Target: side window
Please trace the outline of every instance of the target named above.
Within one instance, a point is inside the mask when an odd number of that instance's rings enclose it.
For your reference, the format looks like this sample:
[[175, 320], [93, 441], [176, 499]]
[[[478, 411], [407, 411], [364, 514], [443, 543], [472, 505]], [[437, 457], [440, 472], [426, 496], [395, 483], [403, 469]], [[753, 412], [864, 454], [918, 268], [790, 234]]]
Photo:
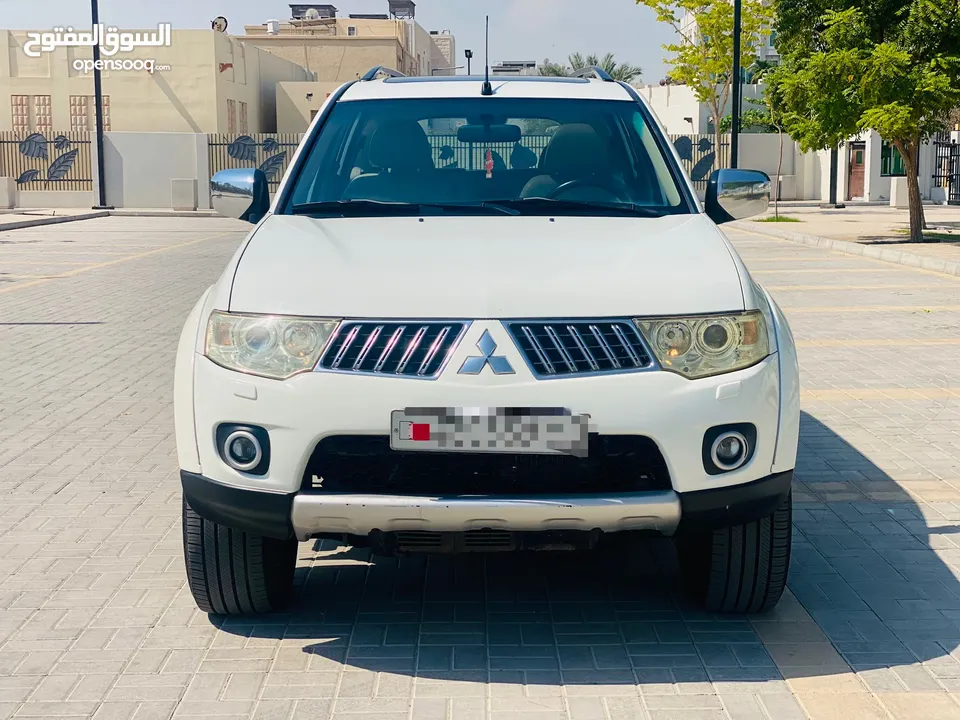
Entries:
[[[296, 182], [295, 189], [290, 201], [294, 205], [317, 201], [332, 195], [339, 196], [350, 180], [349, 171], [343, 171], [345, 163], [348, 140], [356, 124], [356, 119], [352, 118], [353, 122], [337, 122], [332, 115], [331, 120], [325, 125], [316, 140], [308, 160]], [[330, 162], [330, 157], [336, 157], [339, 162]]]
[[681, 199], [679, 191], [664, 157], [657, 144], [652, 131], [645, 122], [642, 116], [638, 111], [633, 111], [632, 121], [636, 134], [645, 149], [645, 155], [655, 174], [660, 188], [660, 194], [665, 194], [666, 204], [674, 207], [681, 204]]

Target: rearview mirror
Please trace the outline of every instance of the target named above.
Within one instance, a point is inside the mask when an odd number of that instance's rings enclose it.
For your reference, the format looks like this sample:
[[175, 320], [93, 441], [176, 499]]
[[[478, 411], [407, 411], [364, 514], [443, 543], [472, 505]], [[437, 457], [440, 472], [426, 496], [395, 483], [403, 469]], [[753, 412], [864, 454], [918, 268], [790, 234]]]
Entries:
[[270, 200], [267, 179], [263, 171], [253, 168], [223, 170], [215, 174], [210, 183], [212, 208], [220, 215], [253, 223], [257, 223], [269, 210]]
[[458, 141], [466, 143], [505, 143], [512, 144], [520, 141], [522, 134], [520, 127], [516, 125], [500, 124], [502, 125], [464, 125], [459, 127], [457, 133]]
[[735, 169], [714, 170], [709, 179], [705, 199], [705, 209], [708, 216], [717, 224], [743, 219], [762, 214], [768, 209], [771, 195], [771, 182], [769, 176], [759, 171]]

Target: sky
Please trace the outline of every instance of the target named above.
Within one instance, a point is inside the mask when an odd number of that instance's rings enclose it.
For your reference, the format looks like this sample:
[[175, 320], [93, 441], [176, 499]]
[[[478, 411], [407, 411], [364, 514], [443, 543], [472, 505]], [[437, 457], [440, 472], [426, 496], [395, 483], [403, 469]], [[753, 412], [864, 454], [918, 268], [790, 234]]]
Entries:
[[[459, 65], [464, 64], [463, 49], [474, 49], [474, 72], [483, 65], [484, 17], [490, 14], [490, 62], [506, 60], [563, 61], [572, 53], [595, 54], [615, 53], [618, 61], [638, 65], [643, 69], [642, 82], [656, 84], [665, 74], [663, 43], [672, 42], [672, 29], [656, 22], [654, 12], [629, 0], [417, 0], [417, 21], [428, 30], [451, 30], [456, 38]], [[230, 34], [243, 34], [243, 25], [264, 23], [267, 19], [287, 19], [290, 13], [286, 0], [169, 0], [146, 2], [139, 0], [99, 0], [101, 22], [124, 29], [146, 29], [167, 21], [175, 28], [208, 28], [211, 20], [220, 14], [228, 18]], [[0, 0], [0, 29], [48, 29], [55, 25], [81, 27], [90, 25], [90, 4], [84, 0], [47, 0], [30, 2], [23, 0]], [[352, 13], [386, 13], [388, 0], [323, 0], [336, 6], [341, 15]]]

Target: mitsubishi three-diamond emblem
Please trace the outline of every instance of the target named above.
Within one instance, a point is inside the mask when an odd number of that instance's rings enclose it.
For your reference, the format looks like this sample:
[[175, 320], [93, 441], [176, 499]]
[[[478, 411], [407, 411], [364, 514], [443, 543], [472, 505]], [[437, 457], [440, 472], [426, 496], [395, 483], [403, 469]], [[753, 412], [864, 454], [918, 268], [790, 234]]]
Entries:
[[481, 356], [471, 356], [466, 359], [457, 374], [479, 375], [488, 363], [495, 375], [514, 374], [514, 370], [506, 357], [502, 355], [493, 355], [498, 346], [486, 328], [476, 346], [480, 352]]

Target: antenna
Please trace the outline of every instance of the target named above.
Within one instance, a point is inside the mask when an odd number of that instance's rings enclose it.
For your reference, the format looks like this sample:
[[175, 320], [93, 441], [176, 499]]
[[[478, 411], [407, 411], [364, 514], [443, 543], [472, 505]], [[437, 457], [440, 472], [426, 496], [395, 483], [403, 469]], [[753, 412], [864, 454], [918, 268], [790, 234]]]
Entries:
[[485, 96], [490, 96], [494, 94], [492, 86], [490, 82], [489, 75], [490, 70], [489, 65], [489, 16], [486, 16], [486, 36], [485, 40], [486, 44], [485, 53], [485, 80], [482, 87], [481, 94]]

